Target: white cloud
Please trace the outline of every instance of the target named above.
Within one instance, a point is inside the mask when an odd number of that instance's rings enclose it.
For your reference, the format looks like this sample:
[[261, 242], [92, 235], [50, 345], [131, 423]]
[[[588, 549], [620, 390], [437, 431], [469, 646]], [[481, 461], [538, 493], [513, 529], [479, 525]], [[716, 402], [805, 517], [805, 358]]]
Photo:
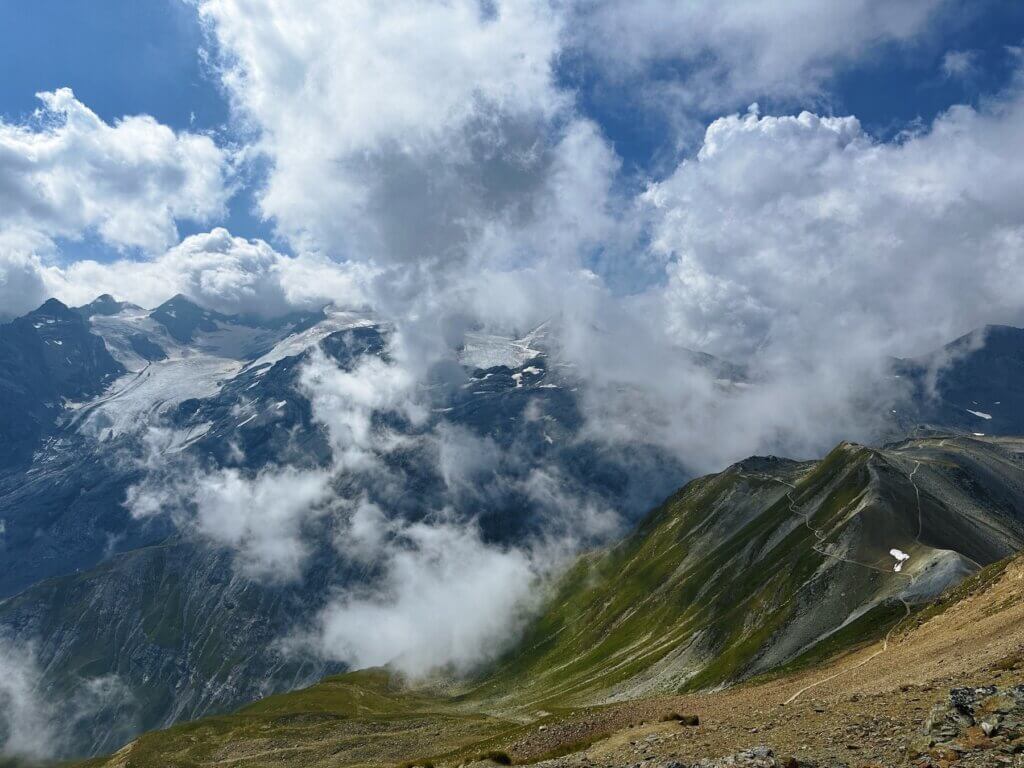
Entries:
[[225, 61], [224, 81], [240, 114], [258, 130], [257, 146], [272, 162], [269, 178], [259, 197], [261, 209], [299, 249], [325, 249], [335, 257], [400, 261], [427, 258], [444, 259], [457, 250], [480, 214], [509, 214], [546, 164], [545, 126], [565, 105], [564, 95], [552, 84], [551, 63], [558, 50], [559, 17], [544, 0], [519, 0], [498, 4], [493, 15], [476, 0], [402, 0], [393, 3], [266, 0], [241, 4], [235, 0], [207, 0], [200, 11], [213, 28]]
[[976, 52], [972, 51], [951, 50], [944, 55], [941, 66], [945, 76], [949, 78], [966, 78], [971, 76], [976, 70], [976, 62], [977, 56]]
[[477, 664], [494, 658], [516, 640], [523, 619], [536, 602], [534, 587], [539, 575], [529, 555], [521, 549], [506, 549], [484, 543], [473, 526], [441, 522], [401, 525], [385, 545], [379, 545], [377, 560], [385, 576], [370, 589], [353, 591], [332, 601], [320, 617], [319, 633], [314, 641], [324, 656], [346, 662], [357, 668], [387, 664], [412, 675], [421, 675], [445, 666], [460, 672], [469, 671]]
[[[830, 76], [882, 45], [911, 43], [935, 18], [946, 0], [911, 0], [895, 3], [884, 0], [845, 0], [837, 3], [818, 0], [734, 0], [726, 4], [712, 0], [636, 0], [627, 4], [608, 0], [575, 3], [576, 15], [571, 25], [573, 45], [603, 65], [606, 76], [635, 81], [648, 96], [677, 103], [688, 109], [712, 110], [734, 108], [740, 101], [766, 97], [791, 100], [817, 96]], [[651, 66], [674, 61], [671, 77], [661, 73], [652, 76]]]
[[[216, 545], [233, 551], [240, 571], [252, 578], [282, 582], [297, 579], [311, 548], [304, 527], [327, 512], [331, 493], [329, 471], [303, 470], [285, 467], [267, 469], [249, 478], [233, 467], [204, 472], [191, 465], [181, 467], [161, 467], [167, 471], [129, 489], [125, 505], [135, 517], [145, 517], [160, 513], [170, 513], [180, 527]], [[156, 435], [155, 449], [159, 449], [160, 436]]]
[[148, 116], [131, 116], [109, 125], [76, 98], [69, 87], [37, 94], [43, 104], [31, 124], [0, 123], [0, 230], [35, 233], [47, 239], [63, 238], [76, 239], [92, 232], [116, 248], [138, 247], [155, 253], [177, 241], [176, 219], [204, 221], [223, 212], [227, 196], [228, 156], [207, 136], [185, 132], [177, 133]]
[[192, 500], [196, 508], [195, 526], [198, 533], [216, 543], [236, 550], [243, 570], [253, 576], [265, 576], [275, 580], [288, 580], [297, 578], [308, 551], [302, 525], [322, 513], [324, 503], [330, 496], [328, 473], [285, 468], [263, 472], [253, 479], [245, 478], [236, 470], [228, 468], [215, 473], [201, 476], [192, 493]]
[[44, 275], [44, 267], [39, 257], [26, 250], [12, 248], [6, 250], [4, 242], [5, 238], [0, 233], [0, 322], [22, 314], [40, 305], [49, 295]]
[[332, 449], [334, 466], [338, 471], [366, 471], [375, 469], [380, 455], [393, 449], [404, 440], [401, 435], [377, 423], [374, 417], [381, 413], [399, 413], [414, 424], [423, 422], [428, 413], [417, 401], [417, 382], [406, 365], [368, 355], [353, 370], [344, 370], [318, 350], [314, 350], [301, 372], [299, 387], [310, 399], [314, 418], [326, 427]]
[[[886, 142], [872, 140], [854, 117], [824, 118], [811, 114], [761, 117], [756, 111], [720, 118], [708, 127], [702, 149], [664, 180], [651, 184], [640, 199], [650, 238], [650, 254], [664, 263], [666, 283], [635, 297], [616, 300], [594, 291], [588, 323], [585, 313], [562, 336], [564, 350], [588, 384], [584, 395], [592, 434], [613, 441], [627, 441], [639, 434], [671, 448], [694, 469], [711, 471], [754, 452], [813, 457], [840, 439], [871, 440], [878, 435], [886, 405], [903, 394], [898, 381], [887, 377], [886, 355], [918, 355], [985, 323], [1024, 324], [1020, 298], [1024, 286], [1024, 205], [1016, 192], [1024, 181], [1024, 96], [1015, 89], [980, 110], [958, 106], [936, 119], [928, 130]], [[704, 350], [748, 364], [756, 380], [751, 387], [723, 387], [680, 357], [680, 346]]]
[[669, 322], [683, 342], [740, 358], [759, 350], [762, 357], [783, 351], [789, 360], [818, 361], [858, 354], [869, 344], [875, 355], [912, 353], [933, 347], [986, 322], [1024, 320], [1019, 298], [1024, 284], [1021, 244], [1024, 239], [1024, 202], [1017, 192], [1024, 180], [1024, 96], [1015, 92], [983, 111], [958, 106], [938, 118], [928, 131], [886, 143], [873, 142], [854, 118], [821, 118], [806, 112], [797, 116], [761, 117], [754, 112], [719, 119], [709, 126], [701, 152], [644, 194], [652, 218], [653, 249], [667, 259], [669, 282], [666, 292]]
[[52, 721], [54, 710], [45, 703], [45, 697], [40, 687], [41, 675], [30, 648], [18, 649], [5, 639], [0, 638], [0, 755], [38, 759], [54, 756], [56, 737]]
[[88, 723], [98, 709], [120, 706], [119, 721], [110, 728], [121, 736], [126, 736], [134, 726], [128, 713], [132, 701], [130, 693], [115, 675], [80, 679], [58, 698], [52, 694], [36, 652], [36, 643], [10, 637], [0, 637], [0, 759], [11, 756], [19, 766], [18, 760], [45, 761], [68, 756], [68, 751], [74, 742], [74, 732]]
[[48, 293], [72, 305], [84, 304], [104, 292], [146, 307], [153, 307], [178, 293], [185, 294], [204, 307], [229, 314], [237, 313], [273, 317], [297, 310], [310, 310], [334, 301], [342, 306], [357, 307], [366, 303], [365, 286], [372, 278], [372, 271], [359, 264], [340, 264], [316, 255], [303, 254], [293, 257], [280, 254], [263, 241], [235, 237], [223, 228], [187, 237], [178, 245], [153, 259], [142, 261], [124, 259], [111, 262], [81, 260], [64, 267], [51, 267], [41, 271]]

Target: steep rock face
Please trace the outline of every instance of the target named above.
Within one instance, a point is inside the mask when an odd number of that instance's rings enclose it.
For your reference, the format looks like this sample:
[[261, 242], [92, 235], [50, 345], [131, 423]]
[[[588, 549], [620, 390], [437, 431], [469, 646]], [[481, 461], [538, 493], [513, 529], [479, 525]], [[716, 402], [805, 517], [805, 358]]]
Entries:
[[911, 388], [913, 407], [909, 413], [900, 414], [902, 423], [933, 425], [940, 429], [956, 428], [971, 433], [983, 433], [989, 435], [1024, 435], [1024, 387], [1019, 386], [1024, 379], [1024, 330], [1007, 326], [987, 326], [962, 337], [934, 352], [917, 358], [896, 361], [895, 373], [906, 379]]
[[136, 305], [126, 302], [119, 301], [109, 294], [102, 294], [90, 303], [73, 309], [88, 320], [95, 316], [111, 316], [116, 315], [126, 310], [142, 310]]
[[30, 470], [0, 473], [0, 518], [4, 521], [0, 544], [0, 600], [30, 587], [41, 580], [90, 568], [112, 554], [159, 541], [174, 531], [170, 521], [156, 518], [143, 520], [134, 519], [123, 505], [126, 488], [142, 479], [141, 471], [133, 462], [122, 460], [118, 450], [108, 453], [94, 450], [88, 441], [73, 436], [50, 440], [39, 452], [39, 457]]
[[35, 639], [36, 665], [53, 671], [45, 677], [41, 692], [48, 701], [69, 704], [82, 697], [82, 690], [105, 682], [117, 695], [93, 701], [90, 717], [73, 720], [74, 733], [62, 734], [75, 754], [111, 751], [137, 732], [220, 711], [226, 707], [311, 683], [337, 668], [296, 654], [286, 654], [278, 642], [316, 609], [315, 595], [326, 595], [326, 583], [336, 577], [329, 562], [313, 567], [304, 585], [257, 585], [233, 572], [230, 555], [183, 541], [170, 540], [164, 544], [141, 548], [116, 556], [90, 572], [45, 581], [1, 604], [6, 634]]
[[149, 316], [158, 323], [163, 326], [171, 337], [180, 343], [186, 344], [192, 341], [198, 331], [215, 332], [218, 328], [218, 321], [227, 320], [226, 316], [203, 309], [180, 294], [178, 294], [162, 304], [151, 312]]
[[1024, 471], [1018, 442], [959, 438], [913, 440], [880, 450], [843, 443], [820, 462], [800, 463], [777, 459], [747, 460], [721, 473], [693, 481], [647, 518], [633, 535], [613, 550], [584, 558], [563, 580], [519, 648], [477, 694], [540, 705], [544, 702], [591, 702], [665, 691], [702, 688], [749, 677], [789, 664], [807, 663], [838, 649], [877, 636], [913, 609], [975, 570], [1024, 547]]
[[41, 440], [50, 430], [63, 408], [63, 400], [81, 400], [99, 394], [124, 369], [108, 352], [102, 339], [91, 333], [88, 324], [81, 315], [52, 298], [32, 313], [0, 326], [0, 437], [0, 468], [28, 460]]

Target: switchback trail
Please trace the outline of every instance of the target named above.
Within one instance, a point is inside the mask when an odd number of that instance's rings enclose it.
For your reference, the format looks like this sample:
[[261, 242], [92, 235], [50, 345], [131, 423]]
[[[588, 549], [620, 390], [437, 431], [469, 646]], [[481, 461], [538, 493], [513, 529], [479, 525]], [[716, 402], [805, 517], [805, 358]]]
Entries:
[[[854, 666], [843, 669], [829, 676], [803, 687], [783, 702], [784, 706], [794, 702], [804, 693], [847, 673], [860, 668], [887, 651], [890, 638], [895, 631], [911, 613], [911, 607], [904, 598], [897, 596], [905, 611], [904, 616], [892, 626], [886, 634], [881, 648]], [[915, 460], [915, 466], [908, 476], [915, 493], [917, 512], [918, 528], [915, 538], [915, 543], [920, 544], [920, 537], [922, 533], [922, 510], [920, 492], [914, 478], [921, 465], [921, 461]], [[811, 547], [818, 553], [834, 559], [878, 572], [891, 573], [873, 565], [849, 559], [822, 549], [815, 542]], [[826, 537], [810, 524], [810, 516], [797, 509], [791, 490], [787, 495], [791, 511], [803, 517], [805, 526], [812, 532], [819, 542]], [[897, 575], [912, 581], [909, 575], [898, 572], [893, 572]]]

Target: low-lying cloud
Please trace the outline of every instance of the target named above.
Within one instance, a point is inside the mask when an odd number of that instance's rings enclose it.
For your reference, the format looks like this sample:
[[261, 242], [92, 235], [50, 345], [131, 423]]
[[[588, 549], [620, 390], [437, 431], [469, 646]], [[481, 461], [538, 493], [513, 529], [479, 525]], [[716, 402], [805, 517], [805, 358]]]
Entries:
[[[76, 729], [89, 729], [90, 719], [97, 710], [114, 705], [124, 708], [119, 712], [120, 720], [109, 728], [119, 733], [131, 733], [132, 725], [130, 716], [125, 709], [131, 704], [131, 695], [116, 676], [110, 675], [79, 680], [73, 689], [60, 691], [59, 695], [48, 689], [33, 645], [15, 642], [6, 637], [0, 637], [0, 756], [34, 761], [47, 760], [66, 755], [78, 736]], [[85, 741], [100, 741], [93, 733]]]
[[332, 302], [353, 309], [367, 304], [367, 287], [374, 277], [374, 269], [364, 265], [345, 265], [311, 254], [289, 256], [276, 251], [263, 241], [235, 237], [222, 227], [209, 232], [190, 236], [160, 255], [148, 260], [121, 259], [108, 262], [80, 260], [63, 267], [45, 266], [37, 259], [27, 261], [19, 271], [22, 280], [40, 283], [46, 295], [54, 296], [73, 306], [87, 303], [103, 292], [150, 309], [176, 294], [183, 294], [205, 308], [222, 313], [274, 318], [293, 312], [313, 310]]
[[53, 756], [56, 737], [53, 720], [54, 713], [46, 703], [46, 697], [40, 689], [40, 673], [30, 648], [17, 648], [5, 640], [0, 639], [0, 754], [25, 758], [40, 759]]
[[[444, 667], [462, 674], [495, 657], [516, 641], [524, 622], [538, 602], [535, 586], [549, 564], [532, 562], [530, 552], [522, 547], [505, 547], [485, 543], [473, 526], [462, 521], [418, 523], [394, 526], [382, 517], [372, 521], [362, 518], [353, 522], [347, 532], [361, 547], [372, 546], [373, 561], [382, 574], [371, 585], [346, 587], [318, 617], [313, 643], [322, 656], [346, 662], [356, 668], [389, 665], [415, 677]], [[382, 530], [387, 532], [386, 543], [378, 538]]]

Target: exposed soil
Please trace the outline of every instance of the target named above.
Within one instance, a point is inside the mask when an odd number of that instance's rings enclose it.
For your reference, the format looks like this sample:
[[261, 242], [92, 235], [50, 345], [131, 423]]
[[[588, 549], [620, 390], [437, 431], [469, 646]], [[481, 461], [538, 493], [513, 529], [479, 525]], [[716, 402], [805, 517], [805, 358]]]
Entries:
[[[995, 684], [1002, 687], [1024, 683], [1024, 561], [1016, 560], [995, 581], [937, 615], [910, 620], [893, 632], [885, 648], [879, 642], [848, 654], [830, 664], [760, 684], [751, 684], [713, 693], [644, 700], [579, 713], [546, 725], [508, 745], [508, 754], [517, 762], [532, 762], [558, 751], [578, 747], [572, 754], [543, 762], [552, 766], [615, 766], [688, 762], [727, 755], [758, 745], [768, 745], [784, 766], [790, 756], [824, 765], [872, 766], [925, 765], [1006, 765], [1024, 764], [1024, 755], [1009, 756], [1013, 750], [996, 740], [986, 740], [970, 753], [928, 756], [924, 727], [932, 707], [946, 702], [951, 688]], [[659, 722], [668, 712], [699, 716], [700, 726], [685, 726], [676, 721]], [[789, 704], [784, 703], [806, 686], [811, 686]]]

